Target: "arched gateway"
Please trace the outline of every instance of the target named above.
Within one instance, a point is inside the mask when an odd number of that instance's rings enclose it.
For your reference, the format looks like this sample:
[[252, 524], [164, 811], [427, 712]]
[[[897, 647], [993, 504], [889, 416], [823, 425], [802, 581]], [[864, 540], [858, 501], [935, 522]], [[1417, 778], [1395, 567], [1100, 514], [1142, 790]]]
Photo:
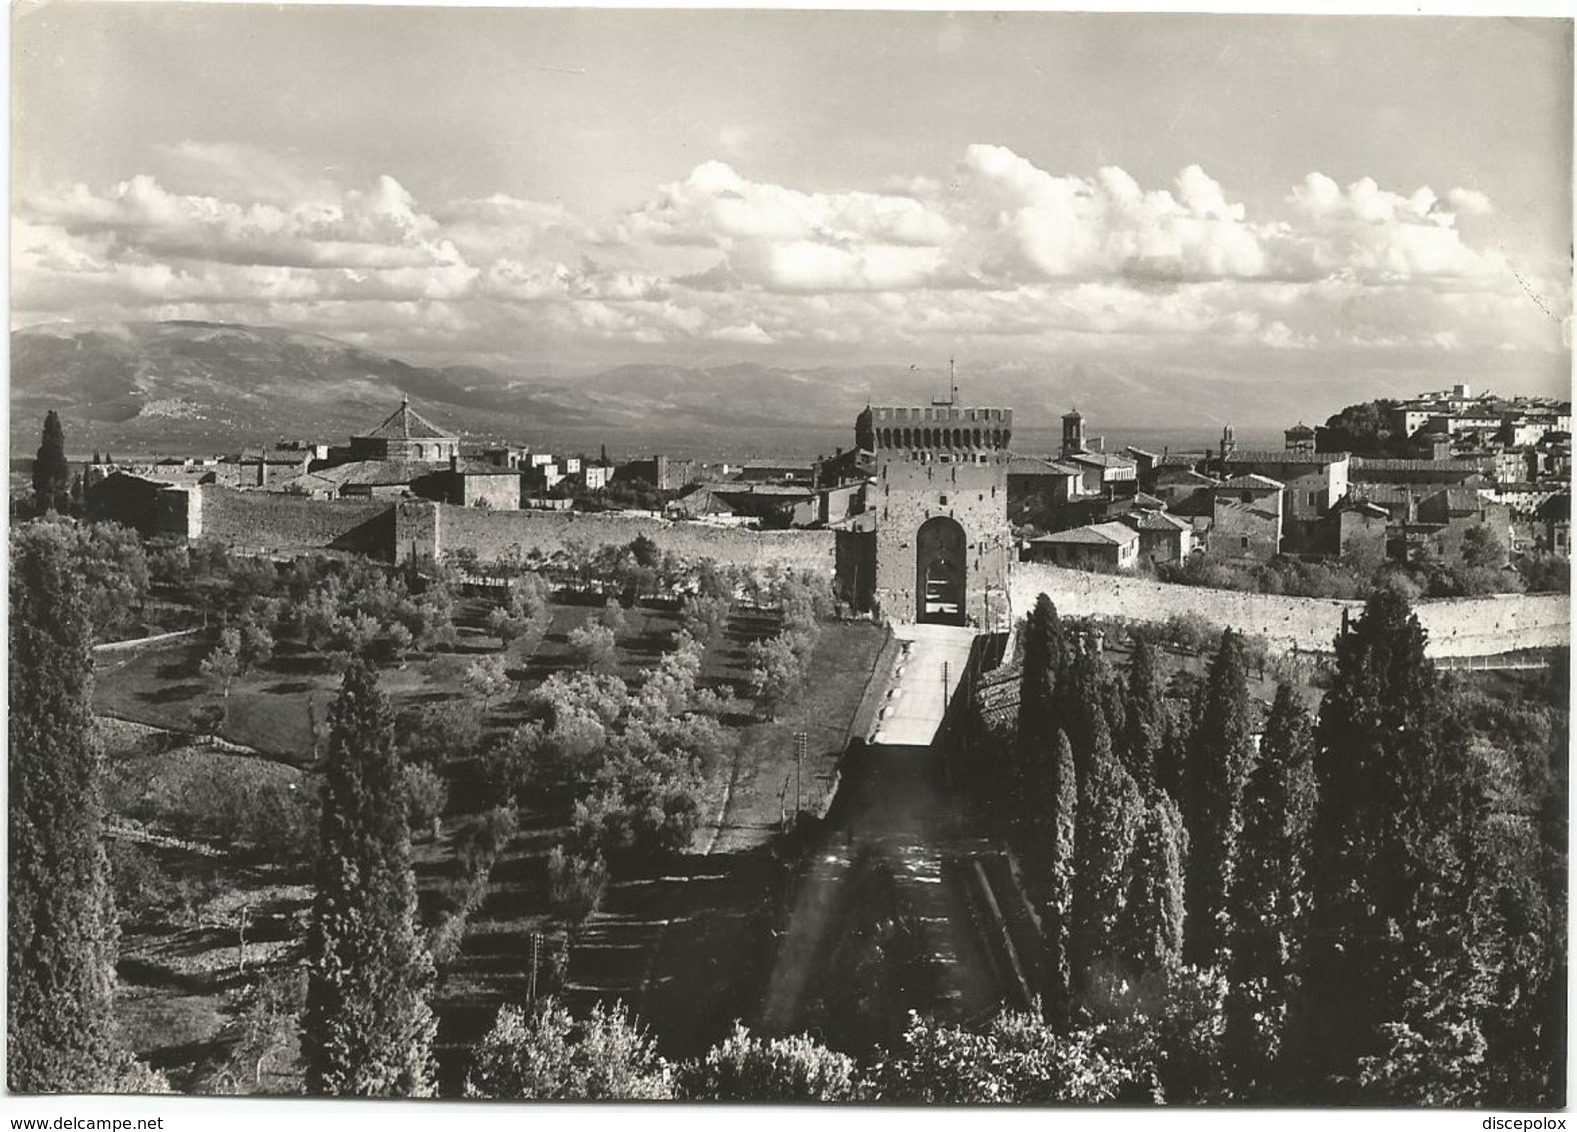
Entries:
[[967, 570], [967, 544], [964, 529], [955, 519], [938, 515], [924, 522], [916, 534], [916, 590], [917, 600], [916, 621], [960, 625], [966, 621]]
[[867, 407], [856, 422], [856, 438], [871, 460], [861, 508], [839, 527], [836, 540], [837, 574], [841, 588], [856, 609], [878, 608], [893, 623], [928, 622], [996, 629], [1006, 626], [1010, 613], [1006, 599], [1014, 542], [1007, 516], [1007, 468], [1011, 459], [1012, 409], [960, 405], [955, 398], [921, 406]]

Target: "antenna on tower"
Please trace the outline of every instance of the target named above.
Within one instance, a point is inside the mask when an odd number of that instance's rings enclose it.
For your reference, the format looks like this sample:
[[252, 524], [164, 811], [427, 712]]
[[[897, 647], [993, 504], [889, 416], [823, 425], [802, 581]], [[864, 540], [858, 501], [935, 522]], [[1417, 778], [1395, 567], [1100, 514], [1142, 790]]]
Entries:
[[938, 407], [945, 407], [956, 406], [958, 399], [958, 390], [954, 359], [949, 357], [949, 377], [950, 383], [949, 394], [945, 397], [932, 394], [930, 405]]

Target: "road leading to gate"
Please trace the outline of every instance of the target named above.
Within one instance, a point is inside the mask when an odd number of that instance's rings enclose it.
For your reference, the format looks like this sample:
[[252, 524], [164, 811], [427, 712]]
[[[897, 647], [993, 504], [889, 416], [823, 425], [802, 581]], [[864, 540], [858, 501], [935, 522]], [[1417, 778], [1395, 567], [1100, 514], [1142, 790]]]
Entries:
[[945, 862], [964, 860], [990, 846], [963, 826], [958, 806], [943, 782], [938, 731], [968, 663], [976, 634], [970, 629], [931, 625], [894, 626], [894, 635], [907, 644], [894, 671], [870, 743], [843, 778], [829, 824], [796, 889], [762, 1002], [758, 1025], [767, 1034], [790, 1034], [803, 1024], [803, 1012], [854, 909], [856, 871], [878, 867], [894, 877], [899, 904], [926, 926], [927, 943], [939, 966], [939, 1007], [954, 1020], [977, 1017], [1001, 1004], [1003, 987], [997, 986], [963, 892], [946, 877]]
[[973, 629], [941, 625], [921, 624], [894, 626], [894, 636], [902, 642], [897, 671], [886, 700], [879, 709], [873, 742], [885, 746], [926, 748], [932, 743], [945, 716], [947, 705], [965, 671], [976, 634]]

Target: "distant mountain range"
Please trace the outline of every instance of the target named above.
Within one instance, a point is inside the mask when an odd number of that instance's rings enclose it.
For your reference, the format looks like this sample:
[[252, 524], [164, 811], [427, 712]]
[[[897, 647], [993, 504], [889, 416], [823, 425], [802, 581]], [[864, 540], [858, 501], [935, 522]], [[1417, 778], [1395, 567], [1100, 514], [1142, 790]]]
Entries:
[[[632, 364], [588, 375], [550, 378], [505, 374], [478, 366], [420, 367], [327, 337], [268, 327], [183, 321], [88, 324], [61, 323], [16, 330], [11, 335], [11, 410], [13, 454], [31, 455], [46, 411], [59, 411], [73, 451], [107, 447], [133, 451], [227, 451], [263, 440], [308, 438], [336, 441], [379, 422], [404, 394], [437, 422], [474, 438], [525, 438], [609, 430], [630, 436], [671, 431], [848, 429], [867, 398], [878, 403], [923, 404], [946, 389], [947, 375], [896, 366], [793, 369], [745, 363], [707, 368]], [[1092, 434], [1125, 427], [1196, 428], [1207, 443], [1225, 420], [1277, 425], [1298, 419], [1321, 420], [1346, 402], [1331, 403], [1330, 376], [1320, 368], [1267, 380], [1241, 374], [1169, 372], [1086, 363], [1041, 369], [1001, 368], [964, 377], [964, 403], [1013, 406], [1019, 428], [1056, 429], [1061, 413], [1075, 404], [1088, 415]]]

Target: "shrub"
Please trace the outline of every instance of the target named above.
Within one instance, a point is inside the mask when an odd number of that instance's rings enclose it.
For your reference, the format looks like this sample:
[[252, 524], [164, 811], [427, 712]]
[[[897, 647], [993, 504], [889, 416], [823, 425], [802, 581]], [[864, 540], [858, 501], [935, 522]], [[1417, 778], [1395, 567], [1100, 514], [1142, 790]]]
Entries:
[[628, 618], [622, 606], [617, 601], [609, 599], [598, 613], [598, 624], [613, 634], [615, 638], [626, 631], [628, 623]]
[[457, 854], [467, 874], [476, 874], [491, 864], [516, 833], [518, 826], [518, 814], [512, 805], [500, 805], [486, 812], [456, 840]]
[[604, 625], [590, 624], [574, 630], [567, 637], [573, 663], [583, 671], [593, 673], [607, 673], [612, 671], [616, 664], [616, 640], [614, 632]]
[[1528, 592], [1569, 592], [1571, 588], [1571, 566], [1568, 557], [1551, 554], [1521, 555], [1515, 561], [1514, 565], [1521, 577], [1525, 588]]
[[429, 935], [428, 946], [436, 964], [444, 964], [452, 960], [458, 953], [470, 915], [480, 906], [486, 894], [489, 877], [499, 855], [516, 832], [517, 814], [513, 806], [499, 806], [488, 812], [475, 824], [466, 828], [456, 840], [457, 856], [461, 865], [461, 875], [445, 885], [448, 911]]
[[119, 762], [113, 768], [112, 794], [122, 814], [182, 838], [226, 843], [274, 864], [295, 866], [308, 861], [315, 848], [317, 792], [309, 776], [264, 759], [247, 756], [188, 751]]
[[482, 700], [484, 712], [493, 699], [509, 690], [512, 685], [503, 658], [497, 654], [478, 658], [467, 669], [465, 679], [466, 690], [472, 695]]
[[607, 1010], [599, 1004], [586, 1019], [578, 1020], [554, 1000], [548, 998], [532, 1015], [513, 1005], [501, 1008], [491, 1031], [478, 1044], [465, 1085], [465, 1096], [504, 1099], [547, 1100], [664, 1100], [674, 1096], [668, 1067], [660, 1058], [650, 1037], [631, 1019], [622, 1003]]
[[689, 598], [685, 603], [682, 615], [682, 623], [685, 631], [703, 645], [711, 644], [720, 637], [726, 627], [732, 603], [728, 597], [701, 594]]
[[478, 752], [482, 741], [481, 718], [473, 706], [460, 701], [403, 710], [400, 714], [397, 725], [397, 740], [402, 758], [406, 762], [437, 768]]
[[730, 1102], [834, 1102], [858, 1099], [861, 1094], [854, 1060], [805, 1036], [775, 1039], [753, 1038], [744, 1026], [737, 1024], [730, 1037], [710, 1050], [704, 1059], [683, 1063], [676, 1072], [676, 1089], [682, 1099]]
[[414, 835], [417, 831], [430, 830], [434, 838], [438, 836], [440, 820], [447, 800], [447, 788], [443, 779], [429, 766], [408, 763], [402, 768], [408, 823]]
[[777, 636], [753, 643], [746, 652], [750, 666], [748, 686], [755, 699], [758, 712], [768, 719], [774, 719], [780, 709], [796, 697], [808, 675], [811, 660], [820, 631], [814, 622], [803, 625], [786, 626]]
[[1132, 1078], [1132, 1069], [1104, 1049], [1099, 1031], [1078, 1031], [1061, 1036], [1039, 1018], [1024, 1014], [1006, 1013], [993, 1018], [982, 1033], [913, 1015], [897, 1050], [886, 1055], [873, 1071], [874, 1089], [879, 1100], [955, 1104], [1002, 1103], [1039, 1104], [1095, 1104], [1116, 1100]]
[[601, 856], [588, 857], [565, 853], [562, 846], [555, 846], [548, 858], [550, 897], [555, 914], [571, 926], [578, 926], [596, 910], [606, 890], [609, 875], [606, 863]]

